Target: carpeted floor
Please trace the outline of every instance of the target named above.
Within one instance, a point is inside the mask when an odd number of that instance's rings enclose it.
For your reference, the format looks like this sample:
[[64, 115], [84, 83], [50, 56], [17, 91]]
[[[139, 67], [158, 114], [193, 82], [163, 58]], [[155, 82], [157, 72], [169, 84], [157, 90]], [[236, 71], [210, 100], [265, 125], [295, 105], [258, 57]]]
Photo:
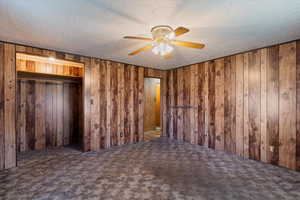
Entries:
[[154, 141], [123, 146], [101, 151], [84, 153], [68, 148], [62, 148], [24, 154], [19, 157], [19, 167], [14, 169], [0, 172], [0, 199], [101, 199], [140, 200], [145, 199], [158, 200], [193, 199], [197, 200], [208, 199], [226, 199], [230, 200], [239, 199], [264, 199], [300, 199], [300, 173], [282, 168], [250, 160], [244, 160], [236, 156], [218, 152], [199, 146], [171, 141], [164, 137]]

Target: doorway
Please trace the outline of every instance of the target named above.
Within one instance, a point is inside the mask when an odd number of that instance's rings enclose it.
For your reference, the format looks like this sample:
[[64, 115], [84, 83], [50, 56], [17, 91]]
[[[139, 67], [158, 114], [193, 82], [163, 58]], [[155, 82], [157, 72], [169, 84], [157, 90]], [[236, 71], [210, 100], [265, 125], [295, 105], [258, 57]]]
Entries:
[[144, 141], [149, 141], [154, 140], [160, 138], [161, 134], [161, 126], [160, 122], [161, 116], [161, 108], [160, 97], [161, 93], [160, 84], [160, 79], [156, 78], [145, 78], [144, 81], [145, 106], [144, 109]]

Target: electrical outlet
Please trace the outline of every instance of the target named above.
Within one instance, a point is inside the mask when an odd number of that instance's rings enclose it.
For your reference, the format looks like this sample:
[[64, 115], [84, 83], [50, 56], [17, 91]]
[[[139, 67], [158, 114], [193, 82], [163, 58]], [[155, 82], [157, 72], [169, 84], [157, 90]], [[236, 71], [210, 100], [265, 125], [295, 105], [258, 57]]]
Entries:
[[274, 152], [274, 146], [270, 146], [270, 152]]

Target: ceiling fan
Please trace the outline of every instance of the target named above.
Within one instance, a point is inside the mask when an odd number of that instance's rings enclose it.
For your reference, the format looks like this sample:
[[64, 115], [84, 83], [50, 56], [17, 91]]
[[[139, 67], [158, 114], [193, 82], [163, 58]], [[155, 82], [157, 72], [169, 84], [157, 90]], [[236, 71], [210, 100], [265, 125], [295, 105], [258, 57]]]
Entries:
[[175, 45], [187, 47], [192, 48], [201, 49], [205, 47], [205, 45], [200, 43], [188, 42], [179, 40], [175, 40], [175, 38], [188, 32], [190, 30], [184, 27], [179, 27], [174, 30], [169, 26], [165, 25], [158, 25], [160, 26], [156, 26], [151, 29], [152, 38], [145, 37], [127, 36], [123, 37], [126, 39], [134, 39], [147, 41], [151, 41], [151, 43], [147, 44], [147, 45], [128, 54], [129, 55], [135, 55], [141, 52], [146, 51], [152, 49], [153, 54], [159, 55], [167, 59], [172, 57], [173, 45]]

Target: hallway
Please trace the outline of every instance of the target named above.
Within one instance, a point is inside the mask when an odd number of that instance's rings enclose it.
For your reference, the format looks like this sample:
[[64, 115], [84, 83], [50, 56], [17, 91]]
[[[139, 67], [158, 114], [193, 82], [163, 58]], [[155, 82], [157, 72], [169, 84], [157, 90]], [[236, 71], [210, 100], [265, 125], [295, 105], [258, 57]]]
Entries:
[[163, 200], [170, 199], [231, 199], [300, 199], [300, 173], [290, 170], [250, 160], [245, 160], [236, 156], [214, 151], [203, 147], [169, 140], [164, 137], [153, 141], [122, 146], [104, 150], [84, 153], [68, 148], [58, 148], [46, 151], [34, 152], [23, 154], [19, 157], [19, 167], [14, 169], [0, 171], [0, 199], [102, 199], [140, 199], [159, 199]]

